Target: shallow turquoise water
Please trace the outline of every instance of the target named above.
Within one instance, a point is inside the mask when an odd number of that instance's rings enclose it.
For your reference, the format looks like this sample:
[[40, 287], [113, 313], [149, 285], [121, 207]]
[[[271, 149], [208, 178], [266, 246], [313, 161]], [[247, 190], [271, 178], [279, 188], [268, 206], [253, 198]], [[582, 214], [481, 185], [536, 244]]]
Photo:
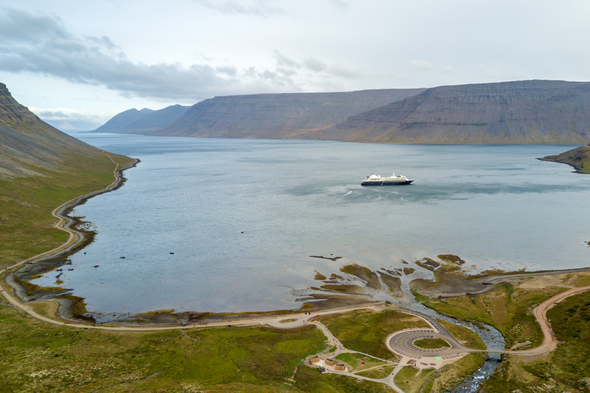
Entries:
[[[393, 145], [306, 141], [179, 138], [103, 134], [76, 134], [80, 139], [109, 151], [139, 158], [143, 162], [124, 173], [128, 180], [120, 190], [96, 197], [74, 211], [87, 219], [99, 233], [94, 243], [71, 258], [74, 271], [65, 271], [60, 280], [77, 295], [87, 299], [89, 311], [109, 313], [133, 313], [157, 309], [212, 311], [264, 310], [299, 307], [292, 292], [312, 285], [315, 269], [326, 275], [353, 261], [373, 268], [400, 266], [399, 259], [412, 260], [449, 253], [461, 256], [476, 271], [490, 268], [535, 270], [581, 267], [590, 265], [590, 249], [585, 242], [590, 240], [590, 176], [573, 174], [568, 166], [535, 160], [540, 157], [565, 151], [568, 146], [412, 145]], [[395, 172], [415, 179], [414, 185], [397, 187], [360, 187], [360, 180], [372, 173], [387, 175]], [[343, 256], [337, 263], [309, 257], [309, 255]], [[55, 280], [52, 275], [37, 281], [45, 286]]]

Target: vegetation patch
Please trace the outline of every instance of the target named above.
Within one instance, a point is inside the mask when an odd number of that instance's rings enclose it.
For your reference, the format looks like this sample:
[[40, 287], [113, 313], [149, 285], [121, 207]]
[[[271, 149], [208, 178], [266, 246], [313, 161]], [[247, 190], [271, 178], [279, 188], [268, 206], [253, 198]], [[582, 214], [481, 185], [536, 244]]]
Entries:
[[437, 349], [441, 348], [450, 347], [450, 345], [446, 340], [439, 338], [425, 338], [423, 339], [416, 340], [412, 343], [417, 347], [425, 349]]
[[387, 349], [385, 342], [387, 336], [398, 331], [411, 328], [428, 328], [430, 327], [426, 322], [419, 318], [408, 314], [392, 310], [387, 310], [379, 312], [367, 310], [358, 310], [349, 313], [334, 315], [327, 315], [318, 318], [336, 337], [347, 349], [364, 352], [382, 359], [391, 360], [395, 359], [393, 353]]
[[465, 261], [458, 256], [457, 255], [447, 254], [442, 254], [437, 256], [439, 259], [445, 262], [452, 263], [459, 265], [461, 265], [465, 264]]
[[[382, 393], [387, 390], [384, 389], [386, 385], [379, 383], [357, 379], [353, 377], [333, 374], [323, 374], [317, 369], [306, 367], [299, 367], [295, 375], [295, 381], [294, 388], [299, 389], [295, 392], [318, 393], [326, 392], [335, 393]], [[294, 392], [293, 388], [290, 392]]]
[[531, 361], [523, 357], [515, 356], [510, 356], [485, 383], [482, 387], [485, 391], [490, 393], [520, 390], [524, 393], [529, 392], [547, 391], [556, 392], [590, 392], [590, 345], [590, 293], [587, 292], [564, 299], [546, 313], [559, 342], [557, 349], [551, 354], [539, 360]]
[[469, 348], [476, 349], [486, 349], [486, 346], [481, 338], [478, 334], [471, 330], [465, 327], [447, 322], [439, 319], [439, 323], [441, 323], [449, 333], [463, 345]]
[[288, 323], [297, 321], [297, 319], [295, 318], [286, 318], [288, 319], [284, 319], [280, 321], [278, 322], [280, 323]]
[[415, 264], [425, 269], [432, 271], [436, 270], [441, 264], [437, 262], [430, 258], [425, 257], [421, 260], [416, 261]]
[[325, 337], [315, 326], [289, 330], [260, 328], [186, 330], [183, 334], [180, 330], [146, 333], [119, 333], [88, 329], [77, 329], [40, 323], [7, 306], [0, 305], [0, 392], [33, 392], [56, 391], [64, 392], [121, 391], [181, 391], [188, 386], [198, 386], [205, 391], [226, 391], [231, 390], [271, 392], [279, 391], [287, 378], [291, 377], [302, 359], [325, 348]]
[[454, 362], [449, 364], [438, 370], [426, 381], [424, 392], [438, 393], [439, 392], [448, 392], [452, 390], [469, 376], [478, 370], [482, 366], [485, 361], [486, 357], [484, 354], [476, 353], [472, 353]]
[[403, 368], [395, 375], [394, 380], [395, 384], [405, 392], [419, 392], [430, 376], [433, 375], [434, 371], [433, 369], [420, 370], [420, 369], [409, 366]]
[[366, 267], [355, 264], [351, 264], [341, 267], [340, 271], [344, 273], [350, 274], [357, 277], [366, 282], [366, 286], [372, 289], [377, 290], [381, 290], [381, 285], [377, 276], [377, 274]]
[[417, 300], [443, 314], [467, 321], [480, 321], [496, 327], [506, 338], [507, 348], [530, 341], [533, 347], [540, 345], [543, 339], [543, 334], [532, 312], [533, 308], [549, 298], [567, 289], [560, 287], [552, 287], [541, 289], [525, 289], [515, 286], [509, 282], [497, 284], [492, 290], [484, 294], [473, 296], [466, 295], [444, 299], [425, 298], [414, 291]]
[[357, 285], [337, 285], [327, 284], [321, 286], [321, 289], [325, 291], [342, 293], [360, 295], [366, 295], [367, 291], [361, 287]]
[[376, 379], [380, 379], [385, 378], [392, 372], [395, 367], [396, 366], [390, 365], [381, 365], [383, 366], [374, 367], [368, 370], [359, 372], [357, 373], [356, 374], [370, 378]]

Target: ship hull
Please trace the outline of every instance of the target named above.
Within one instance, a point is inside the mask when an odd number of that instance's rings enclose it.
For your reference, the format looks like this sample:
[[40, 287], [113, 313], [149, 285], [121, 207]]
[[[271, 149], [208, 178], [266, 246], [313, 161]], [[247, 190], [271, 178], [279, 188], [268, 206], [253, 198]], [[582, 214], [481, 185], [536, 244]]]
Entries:
[[382, 182], [384, 181], [378, 182], [363, 182], [362, 181], [361, 186], [392, 186], [403, 185], [407, 185], [411, 184], [414, 180], [407, 180], [407, 181], [387, 182]]

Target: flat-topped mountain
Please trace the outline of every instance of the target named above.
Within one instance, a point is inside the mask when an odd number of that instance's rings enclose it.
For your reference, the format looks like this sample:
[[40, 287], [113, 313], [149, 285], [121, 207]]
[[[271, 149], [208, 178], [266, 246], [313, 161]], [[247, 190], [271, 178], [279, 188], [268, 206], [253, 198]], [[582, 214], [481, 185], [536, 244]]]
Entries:
[[[590, 140], [590, 83], [534, 80], [511, 82], [447, 86], [425, 89], [371, 90], [340, 93], [313, 93], [265, 94], [217, 97], [197, 103], [175, 120], [166, 125], [154, 122], [146, 115], [132, 123], [111, 132], [130, 132], [153, 135], [209, 137], [266, 138], [292, 138], [384, 143], [490, 143], [513, 144], [587, 144]], [[137, 114], [135, 110], [119, 114], [129, 117]]]
[[419, 94], [349, 118], [348, 120], [329, 129], [306, 133], [302, 138], [348, 141], [401, 143], [509, 143], [574, 144], [590, 142], [590, 83], [533, 80], [527, 81], [435, 87]]
[[123, 112], [116, 115], [103, 125], [95, 130], [95, 132], [133, 133], [146, 133], [154, 131], [163, 127], [171, 123], [182, 116], [189, 108], [189, 106], [174, 105], [158, 110], [151, 110], [146, 108], [139, 110], [134, 108]]
[[43, 169], [58, 171], [66, 161], [69, 161], [75, 157], [80, 166], [90, 165], [93, 157], [102, 156], [101, 151], [74, 138], [58, 130], [44, 122], [13, 98], [5, 85], [0, 82], [0, 179], [5, 178], [39, 175], [39, 171]]
[[[148, 128], [148, 124], [141, 130], [134, 130], [138, 133], [154, 135], [216, 137], [271, 138], [295, 138], [308, 131], [327, 128], [344, 121], [351, 116], [419, 93], [425, 89], [389, 89], [334, 93], [306, 93], [264, 94], [216, 97], [198, 103], [187, 110], [185, 114], [169, 124], [158, 129]], [[126, 132], [123, 130], [112, 130], [111, 132]]]

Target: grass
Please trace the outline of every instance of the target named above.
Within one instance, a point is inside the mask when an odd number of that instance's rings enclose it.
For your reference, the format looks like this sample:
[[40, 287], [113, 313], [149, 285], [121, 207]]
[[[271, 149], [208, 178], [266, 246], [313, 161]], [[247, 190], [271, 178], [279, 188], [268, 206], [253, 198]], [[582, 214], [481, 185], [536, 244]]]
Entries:
[[299, 390], [292, 389], [290, 392], [298, 391], [309, 393], [381, 393], [391, 391], [391, 389], [386, 389], [384, 384], [373, 382], [360, 380], [353, 377], [330, 374], [321, 374], [318, 369], [314, 369], [306, 367], [299, 367], [295, 375], [295, 382], [294, 387]]
[[503, 362], [496, 372], [484, 383], [483, 388], [486, 392], [493, 393], [519, 390], [524, 393], [541, 391], [562, 392], [590, 392], [590, 341], [590, 292], [581, 294], [570, 297], [555, 305], [547, 314], [559, 342], [556, 351], [542, 359], [530, 362], [526, 362], [518, 356], [511, 356], [508, 361]]
[[429, 339], [431, 338], [423, 338], [425, 339], [420, 339], [413, 342], [413, 344], [417, 347], [425, 349], [435, 349], [447, 347], [450, 347], [450, 345], [446, 340], [439, 338]]
[[385, 340], [390, 334], [400, 330], [411, 328], [426, 328], [431, 327], [425, 322], [419, 318], [406, 314], [397, 311], [389, 310], [377, 312], [362, 310], [343, 314], [323, 316], [318, 318], [338, 339], [347, 348], [352, 350], [364, 352], [380, 358], [390, 360], [394, 359], [392, 352], [388, 350], [385, 344]]
[[49, 391], [72, 392], [87, 392], [109, 387], [107, 391], [180, 391], [187, 386], [194, 385], [210, 391], [227, 391], [230, 386], [243, 391], [278, 391], [287, 378], [291, 377], [301, 359], [324, 348], [326, 340], [319, 330], [309, 327], [293, 330], [258, 328], [187, 330], [185, 335], [180, 331], [168, 331], [153, 333], [114, 333], [94, 330], [76, 329], [39, 323], [9, 307], [0, 304], [0, 392], [40, 392]]
[[[103, 154], [96, 157], [73, 157], [65, 163], [61, 172], [38, 169], [44, 176], [38, 176], [5, 180], [0, 180], [0, 222], [2, 226], [0, 233], [0, 268], [9, 266], [15, 263], [59, 246], [68, 239], [68, 234], [51, 226], [57, 220], [51, 215], [51, 211], [66, 201], [93, 191], [103, 189], [114, 180], [113, 171], [116, 165]], [[129, 165], [133, 160], [124, 156], [110, 155], [122, 166]], [[81, 168], [76, 164], [76, 160], [82, 160], [92, 167]]]
[[432, 369], [420, 370], [411, 366], [407, 366], [403, 368], [395, 375], [394, 380], [395, 384], [405, 392], [416, 392], [420, 391], [420, 388], [424, 385], [428, 378], [434, 374], [434, 370]]
[[458, 383], [462, 382], [465, 378], [473, 373], [481, 367], [485, 361], [486, 356], [482, 354], [471, 353], [455, 362], [451, 363], [436, 371], [428, 381], [426, 381], [426, 385], [424, 392], [434, 393], [451, 391]]
[[487, 349], [484, 343], [477, 333], [469, 329], [462, 326], [453, 324], [445, 321], [439, 320], [439, 322], [448, 330], [451, 335], [457, 339], [460, 343], [469, 348], [476, 349]]
[[387, 365], [387, 363], [366, 356], [358, 353], [343, 353], [339, 355], [338, 354], [337, 359], [342, 361], [353, 367], [353, 371], [358, 372], [370, 368]]
[[395, 367], [396, 366], [388, 365], [383, 365], [383, 367], [375, 368], [370, 370], [364, 371], [359, 372], [358, 375], [364, 376], [370, 378], [377, 379], [381, 379], [387, 377], [392, 372]]
[[502, 283], [497, 285], [490, 291], [484, 294], [473, 296], [466, 295], [442, 300], [427, 298], [420, 295], [416, 297], [417, 300], [443, 314], [467, 321], [483, 322], [495, 327], [502, 333], [506, 340], [508, 348], [520, 343], [530, 342], [532, 348], [540, 345], [543, 339], [543, 334], [531, 310], [545, 300], [558, 293], [562, 292], [567, 288], [557, 287], [552, 287], [541, 289], [526, 289], [515, 287], [509, 283]]

